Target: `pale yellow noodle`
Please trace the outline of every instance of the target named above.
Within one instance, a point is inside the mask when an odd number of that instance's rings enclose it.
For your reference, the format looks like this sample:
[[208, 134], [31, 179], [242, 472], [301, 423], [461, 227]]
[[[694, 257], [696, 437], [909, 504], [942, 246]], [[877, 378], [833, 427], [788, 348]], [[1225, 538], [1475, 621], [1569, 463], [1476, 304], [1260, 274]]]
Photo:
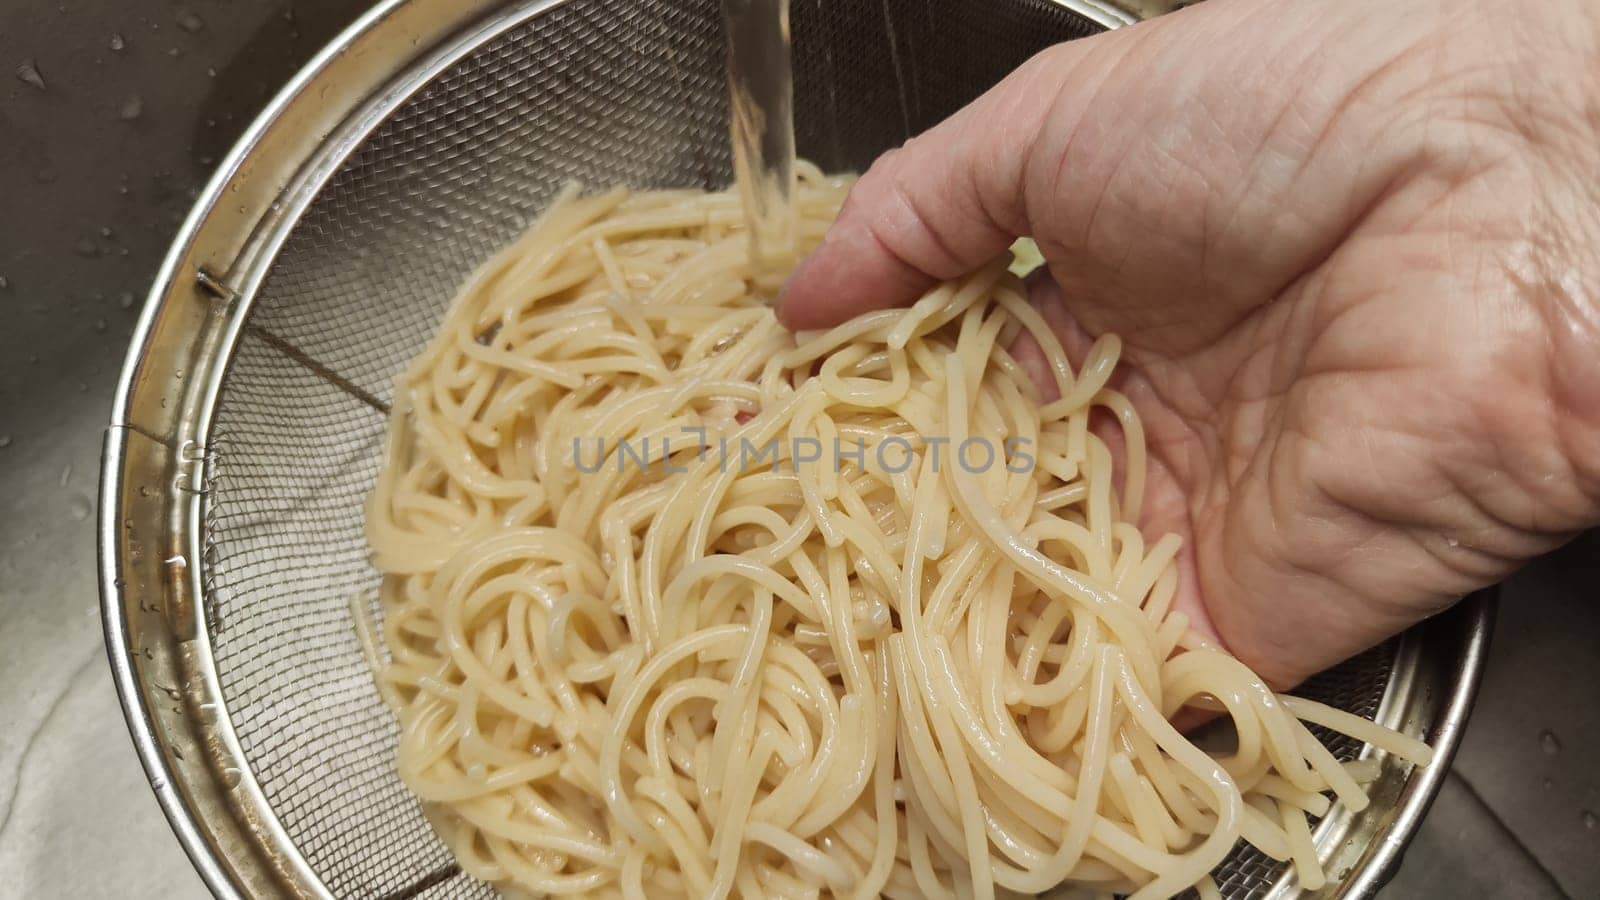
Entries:
[[[532, 228], [469, 277], [434, 339], [397, 382], [386, 456], [368, 505], [367, 532], [383, 581], [376, 620], [364, 598], [350, 605], [363, 650], [401, 724], [397, 767], [466, 871], [515, 897], [1000, 896], [1076, 887], [1077, 895], [1217, 893], [1207, 874], [1241, 838], [1294, 863], [1305, 886], [1324, 881], [1307, 818], [1327, 813], [1330, 794], [1359, 807], [1376, 763], [1341, 766], [1295, 717], [1337, 729], [1410, 763], [1427, 764], [1427, 746], [1356, 717], [1272, 691], [1190, 625], [1175, 536], [1140, 531], [1148, 452], [1133, 404], [1108, 386], [1121, 349], [1114, 335], [1097, 340], [1077, 370], [1003, 258], [930, 291], [910, 308], [870, 312], [826, 331], [789, 335], [754, 285], [738, 198], [729, 193], [611, 191], [587, 196], [565, 191]], [[820, 241], [851, 183], [801, 163], [796, 202], [803, 250]], [[1207, 755], [1165, 720], [1184, 703], [1219, 711], [1236, 733], [1226, 754]], [[1005, 347], [1026, 332], [1044, 349], [1056, 399], [1046, 403]]]

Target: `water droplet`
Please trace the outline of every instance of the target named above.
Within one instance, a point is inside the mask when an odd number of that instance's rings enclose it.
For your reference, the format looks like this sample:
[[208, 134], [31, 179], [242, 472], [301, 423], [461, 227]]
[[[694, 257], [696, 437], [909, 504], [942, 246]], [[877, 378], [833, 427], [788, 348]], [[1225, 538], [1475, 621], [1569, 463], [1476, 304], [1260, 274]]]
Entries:
[[201, 31], [205, 26], [204, 22], [198, 15], [191, 11], [187, 10], [180, 10], [176, 16], [176, 21], [180, 28], [188, 32], [193, 33]]
[[38, 67], [36, 61], [29, 59], [18, 65], [15, 70], [16, 77], [21, 81], [41, 91], [46, 90], [46, 84]]
[[1581, 817], [1584, 827], [1589, 830], [1595, 830], [1600, 827], [1600, 818], [1592, 811], [1584, 810]]
[[60, 475], [58, 481], [58, 485], [63, 488], [67, 487], [70, 481], [73, 471], [73, 467], [70, 463], [65, 466]]
[[129, 192], [129, 187], [125, 184], [120, 184], [117, 189], [119, 195], [127, 195]]
[[1560, 753], [1562, 745], [1558, 737], [1551, 730], [1544, 730], [1539, 737], [1540, 747], [1546, 755], [1554, 756]]
[[73, 521], [85, 521], [92, 515], [93, 509], [92, 503], [87, 498], [80, 495], [73, 498], [69, 507], [69, 512]]
[[120, 309], [129, 309], [133, 306], [134, 300], [133, 293], [125, 291], [118, 296], [117, 304]]
[[10, 435], [0, 435], [0, 450], [10, 446], [13, 440]]
[[103, 226], [99, 229], [99, 233], [102, 238], [110, 238], [113, 234], [113, 230], [108, 226]]
[[181, 52], [179, 48], [175, 47], [172, 47], [167, 50], [167, 56], [176, 58], [180, 56]]
[[108, 327], [107, 321], [103, 318], [98, 318], [94, 323], [94, 330], [99, 333], [104, 333]]
[[241, 780], [242, 774], [240, 769], [232, 767], [225, 767], [222, 771], [222, 777], [225, 787], [231, 789], [237, 786]]
[[108, 44], [113, 51], [121, 51], [125, 49], [126, 43], [123, 37], [118, 33], [113, 33], [110, 37]]
[[212, 78], [216, 77], [217, 73], [216, 69], [212, 67], [208, 67], [206, 71], [207, 76]]
[[4, 290], [9, 288], [9, 282], [4, 276], [0, 276], [0, 290]]
[[137, 94], [131, 94], [119, 106], [119, 117], [125, 121], [132, 121], [138, 119], [142, 114], [143, 106], [142, 97]]

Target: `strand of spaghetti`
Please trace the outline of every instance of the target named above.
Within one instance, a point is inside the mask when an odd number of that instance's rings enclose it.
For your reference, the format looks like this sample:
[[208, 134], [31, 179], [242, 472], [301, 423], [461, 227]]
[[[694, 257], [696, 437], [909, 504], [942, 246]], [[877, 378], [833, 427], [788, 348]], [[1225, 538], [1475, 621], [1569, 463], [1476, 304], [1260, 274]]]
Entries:
[[[1127, 647], [1148, 646], [1148, 641], [1130, 614], [1130, 608], [1105, 588], [1045, 557], [1010, 530], [959, 467], [945, 469], [953, 496], [964, 517], [978, 526], [979, 532], [1023, 573], [1045, 590], [1055, 589], [1063, 592], [1104, 620], [1121, 645]], [[949, 399], [948, 429], [952, 441], [964, 441], [970, 436], [966, 424], [967, 414], [964, 381], [960, 374], [961, 360], [952, 353], [946, 357], [946, 381]], [[1159, 683], [1153, 660], [1148, 653], [1139, 653], [1129, 662], [1138, 670], [1141, 684], [1152, 685]]]
[[1368, 720], [1318, 702], [1288, 695], [1280, 695], [1279, 699], [1297, 718], [1330, 728], [1387, 751], [1416, 765], [1428, 766], [1434, 755], [1431, 747], [1404, 734], [1387, 729]]
[[602, 797], [609, 812], [631, 832], [636, 839], [648, 843], [652, 842], [651, 834], [637, 814], [622, 787], [620, 775], [622, 744], [633, 717], [645, 699], [648, 688], [679, 661], [720, 643], [744, 637], [748, 631], [747, 626], [731, 624], [708, 629], [685, 637], [666, 647], [612, 695], [611, 700], [616, 706], [602, 746], [600, 761]]
[[1131, 900], [1144, 900], [1173, 895], [1183, 888], [1195, 884], [1223, 859], [1238, 836], [1243, 807], [1242, 799], [1224, 770], [1211, 759], [1192, 745], [1170, 725], [1144, 693], [1141, 685], [1118, 647], [1106, 650], [1120, 669], [1116, 684], [1117, 692], [1136, 721], [1173, 760], [1195, 774], [1212, 794], [1217, 821], [1214, 828], [1201, 844], [1184, 856], [1185, 865], [1168, 869], [1132, 895]]
[[[398, 769], [468, 874], [495, 882], [511, 895], [971, 897], [1072, 885], [1097, 896], [1216, 892], [1206, 873], [1239, 837], [1294, 864], [1302, 885], [1324, 880], [1307, 817], [1329, 811], [1327, 792], [1358, 809], [1377, 762], [1343, 766], [1295, 718], [1338, 728], [1408, 761], [1426, 762], [1427, 747], [1344, 713], [1278, 696], [1171, 609], [1178, 595], [1177, 537], [1147, 537], [1138, 527], [1149, 461], [1135, 404], [1109, 386], [1121, 347], [1113, 335], [1096, 341], [1077, 370], [1002, 258], [932, 290], [909, 309], [874, 311], [822, 333], [788, 335], [754, 288], [740, 205], [731, 193], [613, 191], [586, 198], [569, 188], [526, 233], [469, 277], [433, 340], [397, 381], [385, 457], [367, 507], [367, 533], [383, 580], [375, 619], [358, 599], [350, 607], [361, 648], [400, 724]], [[795, 201], [802, 250], [821, 240], [850, 183], [801, 164]], [[1222, 711], [1239, 737], [1231, 753], [1213, 759], [1170, 728], [1160, 714], [1185, 704]], [[1042, 348], [1057, 399], [1049, 401], [1005, 347], [1025, 335]], [[1089, 427], [1094, 406], [1111, 413], [1117, 440]]]

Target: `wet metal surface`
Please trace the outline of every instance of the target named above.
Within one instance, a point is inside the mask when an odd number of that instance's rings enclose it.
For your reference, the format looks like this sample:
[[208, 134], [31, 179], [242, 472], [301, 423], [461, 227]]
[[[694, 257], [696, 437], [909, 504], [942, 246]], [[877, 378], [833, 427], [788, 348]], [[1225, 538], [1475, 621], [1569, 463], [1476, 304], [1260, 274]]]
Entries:
[[158, 810], [132, 748], [110, 680], [99, 625], [92, 516], [100, 445], [127, 340], [164, 251], [202, 183], [256, 111], [303, 62], [366, 6], [364, 0], [193, 0], [74, 0], [70, 3], [14, 3], [0, 14], [0, 686], [0, 896], [36, 898], [199, 898], [207, 895]]
[[[1600, 713], [1595, 706], [1600, 702], [1600, 532], [1593, 532], [1512, 578], [1502, 592], [1502, 604], [1484, 682], [1454, 772], [1508, 841], [1493, 857], [1512, 868], [1515, 855], [1526, 858], [1569, 898], [1600, 898]], [[1482, 864], [1463, 857], [1478, 846], [1465, 838], [1455, 848], [1438, 847], [1443, 853], [1459, 855], [1468, 869]], [[1435, 834], [1453, 834], [1457, 825], [1436, 813], [1429, 818]], [[1432, 847], [1418, 847], [1415, 856], [1427, 856]]]
[[[116, 376], [135, 317], [168, 242], [205, 177], [260, 105], [311, 54], [365, 5], [357, 0], [252, 1], [78, 0], [69, 4], [37, 3], [0, 16], [0, 723], [0, 895], [45, 898], [197, 898], [205, 893], [163, 821], [131, 748], [108, 675], [98, 623], [92, 515], [100, 443]], [[1482, 694], [1454, 770], [1386, 897], [1600, 897], [1600, 712], [1600, 535], [1589, 535], [1514, 579], [1506, 589]]]

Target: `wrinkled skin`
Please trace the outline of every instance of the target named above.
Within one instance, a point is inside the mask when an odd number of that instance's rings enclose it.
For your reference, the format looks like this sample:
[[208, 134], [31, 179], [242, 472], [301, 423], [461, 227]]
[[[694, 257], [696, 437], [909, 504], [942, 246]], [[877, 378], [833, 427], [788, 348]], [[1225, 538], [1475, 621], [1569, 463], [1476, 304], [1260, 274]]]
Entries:
[[[1211, 0], [1160, 20], [1049, 49], [950, 120], [881, 159], [860, 181], [826, 242], [796, 271], [778, 305], [791, 328], [821, 327], [866, 309], [908, 302], [934, 280], [959, 275], [1002, 251], [1016, 235], [1033, 234], [1049, 265], [1033, 296], [1070, 350], [1107, 331], [1123, 335], [1126, 364], [1119, 381], [1145, 419], [1154, 458], [1145, 529], [1184, 536], [1182, 611], [1274, 684], [1285, 688], [1441, 609], [1600, 521], [1600, 3], [1577, 0], [1307, 0]], [[1016, 350], [1037, 368], [1037, 346]]]

